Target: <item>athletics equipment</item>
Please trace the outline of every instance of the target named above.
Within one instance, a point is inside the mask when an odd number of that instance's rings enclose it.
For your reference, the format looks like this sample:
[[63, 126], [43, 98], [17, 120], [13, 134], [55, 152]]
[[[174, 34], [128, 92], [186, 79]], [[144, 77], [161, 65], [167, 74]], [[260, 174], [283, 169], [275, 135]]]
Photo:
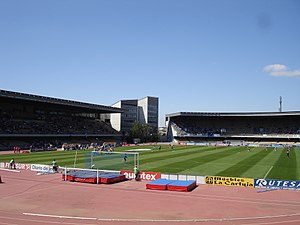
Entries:
[[139, 153], [127, 152], [109, 152], [97, 151], [94, 151], [90, 152], [86, 152], [85, 155], [85, 168], [103, 170], [111, 170], [115, 171], [128, 170], [133, 170], [134, 166], [137, 166], [139, 169]]
[[148, 189], [159, 190], [180, 191], [185, 192], [192, 191], [195, 187], [196, 189], [196, 181], [192, 180], [185, 180], [187, 181], [179, 180], [173, 180], [159, 179], [150, 182], [146, 184], [146, 188]]
[[117, 172], [113, 172], [94, 170], [85, 169], [73, 168], [65, 168], [65, 170], [63, 174], [62, 173], [62, 178], [64, 181], [68, 181], [86, 183], [100, 184], [101, 183], [106, 184], [110, 184], [118, 182], [125, 181], [126, 179], [125, 175], [121, 174]]

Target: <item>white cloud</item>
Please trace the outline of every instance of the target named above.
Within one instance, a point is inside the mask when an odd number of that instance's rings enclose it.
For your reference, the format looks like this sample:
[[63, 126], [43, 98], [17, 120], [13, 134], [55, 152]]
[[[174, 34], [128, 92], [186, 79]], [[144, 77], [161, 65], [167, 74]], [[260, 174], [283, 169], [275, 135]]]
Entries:
[[271, 64], [273, 65], [268, 65], [264, 67], [264, 72], [265, 72], [273, 76], [281, 76], [296, 77], [300, 77], [300, 70], [290, 70], [286, 65], [280, 64]]

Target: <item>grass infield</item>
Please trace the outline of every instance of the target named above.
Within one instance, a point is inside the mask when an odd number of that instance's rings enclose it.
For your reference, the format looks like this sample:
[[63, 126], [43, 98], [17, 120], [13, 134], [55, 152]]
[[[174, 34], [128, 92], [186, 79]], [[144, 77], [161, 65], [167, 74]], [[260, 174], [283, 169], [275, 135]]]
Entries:
[[[209, 146], [205, 147], [197, 146], [174, 146], [174, 149], [170, 149], [168, 145], [163, 145], [160, 151], [157, 146], [142, 146], [143, 149], [148, 148], [153, 149], [150, 151], [141, 151], [139, 155], [140, 170], [175, 174], [206, 175], [212, 175], [255, 178], [277, 179], [288, 180], [300, 180], [300, 153], [300, 149], [292, 148], [290, 154], [290, 158], [286, 157], [286, 148], [278, 148], [276, 152], [273, 148], [264, 148], [256, 147], [250, 148], [250, 152], [246, 147], [221, 147]], [[23, 163], [46, 164], [50, 165], [54, 158], [60, 166], [64, 166], [73, 167], [76, 151], [57, 151], [55, 152], [44, 152], [20, 154], [14, 154], [0, 155], [0, 162], [9, 162], [12, 157], [18, 163]], [[86, 161], [84, 152], [88, 151], [81, 150], [77, 152], [76, 167], [84, 167]], [[141, 146], [120, 147], [114, 149], [119, 152], [136, 149], [141, 149]], [[116, 170], [119, 170], [122, 165], [122, 157], [120, 157], [120, 162]], [[125, 165], [123, 169], [128, 169]]]

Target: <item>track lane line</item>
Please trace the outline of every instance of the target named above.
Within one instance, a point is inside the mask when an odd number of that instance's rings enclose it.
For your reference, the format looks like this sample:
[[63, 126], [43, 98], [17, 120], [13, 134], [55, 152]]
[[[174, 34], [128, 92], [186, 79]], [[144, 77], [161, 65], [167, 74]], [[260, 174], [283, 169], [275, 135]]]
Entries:
[[23, 213], [23, 215], [33, 216], [44, 217], [53, 218], [68, 219], [89, 220], [100, 221], [105, 222], [170, 222], [174, 223], [191, 222], [217, 222], [236, 221], [251, 220], [268, 219], [272, 219], [290, 217], [300, 216], [300, 213], [287, 214], [275, 215], [271, 215], [252, 217], [247, 217], [225, 218], [206, 218], [200, 219], [202, 218], [194, 219], [181, 219], [176, 220], [168, 219], [133, 219], [135, 218], [130, 219], [130, 218], [126, 219], [122, 218], [116, 219], [118, 218], [96, 218], [82, 217], [78, 217], [59, 215], [35, 214], [37, 213]]
[[56, 215], [41, 214], [31, 213], [25, 213], [27, 212], [23, 213], [23, 215], [33, 216], [44, 217], [54, 218], [67, 219], [71, 219], [86, 220], [97, 220], [97, 218], [89, 217], [80, 217], [72, 216]]

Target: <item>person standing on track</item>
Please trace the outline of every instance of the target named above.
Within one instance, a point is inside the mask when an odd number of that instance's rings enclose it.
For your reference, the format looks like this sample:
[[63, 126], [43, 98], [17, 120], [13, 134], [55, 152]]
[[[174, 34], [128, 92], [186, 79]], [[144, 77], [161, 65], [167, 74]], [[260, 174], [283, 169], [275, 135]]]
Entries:
[[10, 169], [16, 169], [16, 167], [15, 162], [13, 157], [10, 161]]
[[52, 162], [52, 164], [53, 172], [56, 173], [58, 172], [58, 166], [56, 161], [55, 158]]
[[134, 168], [135, 180], [138, 181], [139, 179], [139, 171], [137, 167], [137, 165], [135, 165]]

